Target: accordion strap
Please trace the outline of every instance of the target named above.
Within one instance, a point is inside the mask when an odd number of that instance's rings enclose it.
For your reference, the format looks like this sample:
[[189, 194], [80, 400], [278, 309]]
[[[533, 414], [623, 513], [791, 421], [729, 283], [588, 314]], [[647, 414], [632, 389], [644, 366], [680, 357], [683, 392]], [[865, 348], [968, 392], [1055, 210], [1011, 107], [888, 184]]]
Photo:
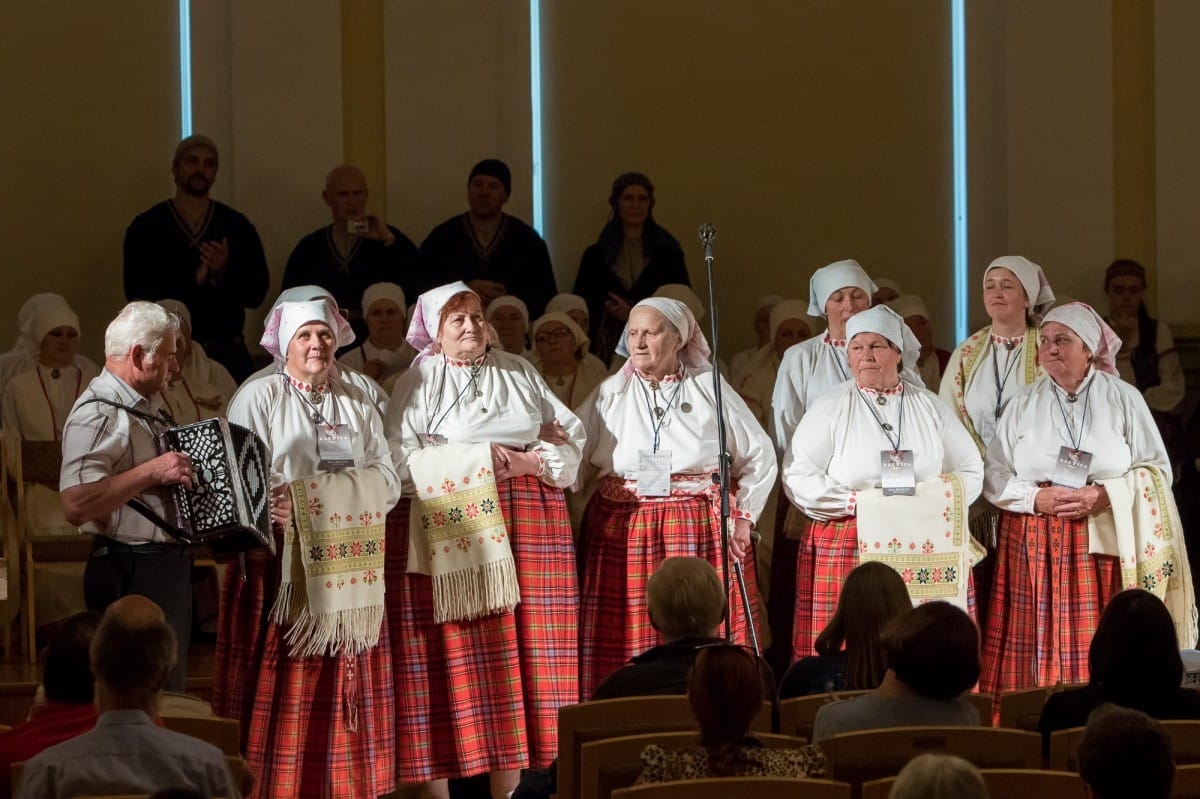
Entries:
[[174, 420], [166, 416], [160, 416], [144, 412], [118, 402], [104, 398], [98, 397], [92, 397], [80, 404], [100, 403], [108, 405], [122, 410], [145, 421], [163, 426], [169, 428], [174, 426]]

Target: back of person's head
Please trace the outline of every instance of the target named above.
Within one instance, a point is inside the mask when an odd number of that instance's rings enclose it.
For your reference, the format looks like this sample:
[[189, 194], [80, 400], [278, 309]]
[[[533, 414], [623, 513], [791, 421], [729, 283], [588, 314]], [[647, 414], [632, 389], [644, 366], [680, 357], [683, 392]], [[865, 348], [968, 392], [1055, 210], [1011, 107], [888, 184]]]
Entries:
[[735, 645], [715, 645], [700, 648], [694, 660], [688, 686], [689, 703], [699, 725], [701, 744], [709, 750], [709, 770], [711, 776], [730, 776], [736, 772], [738, 759], [738, 742], [747, 736], [753, 720], [762, 708], [765, 686], [772, 682], [768, 677], [765, 681], [761, 659], [748, 650]]
[[140, 344], [148, 355], [154, 355], [165, 338], [171, 334], [177, 334], [180, 329], [180, 321], [179, 317], [155, 303], [143, 301], [135, 301], [127, 304], [106, 328], [105, 337], [105, 355], [109, 358], [122, 358], [128, 355], [134, 344]]
[[1171, 793], [1175, 770], [1170, 739], [1159, 723], [1143, 712], [1105, 703], [1091, 713], [1079, 744], [1078, 759], [1080, 776], [1096, 799], [1166, 799]]
[[159, 790], [150, 795], [149, 799], [210, 799], [194, 787], [174, 787]]
[[948, 700], [959, 696], [978, 682], [980, 671], [979, 634], [976, 625], [964, 611], [946, 602], [936, 601], [923, 604], [889, 623], [884, 632], [883, 639], [889, 668], [899, 680], [919, 695], [935, 699]]
[[691, 637], [713, 636], [724, 618], [727, 603], [722, 583], [713, 566], [706, 559], [695, 557], [671, 557], [663, 560], [659, 567], [648, 580], [646, 592], [648, 610], [652, 624], [668, 641]]
[[43, 681], [46, 697], [48, 701], [81, 704], [90, 704], [94, 697], [94, 684], [89, 658], [89, 649], [101, 620], [100, 614], [88, 611], [71, 615], [57, 625], [44, 652]]
[[111, 604], [105, 613], [90, 647], [90, 663], [98, 688], [102, 690], [110, 703], [123, 707], [143, 708], [154, 703], [168, 673], [175, 666], [177, 648], [174, 631], [166, 622], [161, 609], [148, 598], [138, 595], [128, 595]]
[[926, 753], [913, 758], [900, 771], [888, 795], [888, 799], [988, 799], [988, 790], [980, 772], [972, 763], [954, 754]]
[[1103, 611], [1089, 649], [1090, 684], [1100, 688], [1103, 695], [1121, 704], [1136, 703], [1135, 697], [1169, 694], [1182, 684], [1184, 669], [1173, 621], [1164, 603], [1151, 593], [1140, 589], [1128, 589], [1114, 596]]
[[877, 561], [868, 561], [851, 570], [843, 584], [835, 614], [816, 639], [815, 649], [820, 655], [833, 656], [845, 649], [847, 658], [845, 688], [850, 689], [871, 689], [879, 686], [886, 670], [886, 658], [880, 633], [891, 620], [912, 610], [912, 602], [902, 578], [892, 567]]

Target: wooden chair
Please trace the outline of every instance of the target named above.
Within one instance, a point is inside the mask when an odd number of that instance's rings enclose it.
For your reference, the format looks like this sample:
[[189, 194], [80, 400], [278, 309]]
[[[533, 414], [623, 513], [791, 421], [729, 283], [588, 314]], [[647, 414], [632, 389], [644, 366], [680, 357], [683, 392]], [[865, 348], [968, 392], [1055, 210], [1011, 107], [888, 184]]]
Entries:
[[1055, 686], [1038, 687], [1003, 693], [999, 698], [1000, 714], [999, 723], [1000, 727], [1033, 731], [1038, 731], [1038, 725], [1043, 706], [1051, 694], [1061, 691], [1081, 687], [1081, 684], [1060, 684]]
[[1041, 736], [1035, 733], [997, 728], [953, 726], [949, 727], [900, 727], [847, 733], [823, 740], [819, 744], [829, 763], [828, 773], [833, 779], [859, 785], [865, 782], [895, 775], [914, 756], [927, 752], [955, 754], [968, 760], [980, 768], [1037, 769], [1042, 765]]
[[989, 695], [977, 693], [968, 693], [963, 697], [976, 708], [979, 714], [982, 725], [986, 727], [994, 726], [994, 711], [993, 698]]
[[1171, 799], [1200, 799], [1200, 764], [1185, 764], [1176, 766], [1176, 771], [1170, 795]]
[[715, 778], [639, 785], [613, 791], [612, 799], [726, 799], [746, 797], [756, 799], [851, 799], [852, 791], [850, 784], [826, 780], [766, 777], [743, 777], [739, 778]]
[[219, 717], [204, 718], [189, 716], [160, 716], [164, 726], [168, 729], [200, 739], [212, 744], [228, 756], [241, 756], [239, 720]]
[[[644, 733], [694, 730], [698, 728], [686, 695], [647, 696], [591, 701], [560, 707], [558, 713], [558, 796], [562, 799], [578, 799], [580, 791], [579, 759], [582, 745], [589, 741]], [[769, 732], [771, 728], [771, 704], [764, 701], [763, 708], [751, 726], [754, 732]]]
[[[1067, 772], [1032, 769], [982, 769], [981, 773], [987, 787], [989, 799], [1085, 799], [1086, 793], [1082, 782], [1077, 775]], [[870, 781], [862, 785], [861, 799], [887, 799], [896, 777]]]
[[[580, 787], [579, 799], [609, 799], [614, 789], [632, 786], [643, 769], [641, 755], [646, 746], [656, 744], [669, 748], [681, 748], [698, 744], [698, 737], [695, 731], [658, 732], [589, 741], [582, 745], [579, 763]], [[807, 744], [804, 739], [786, 735], [758, 734], [753, 736], [767, 748], [798, 748]]]
[[811, 741], [816, 713], [823, 705], [869, 693], [865, 690], [854, 690], [817, 694], [791, 698], [780, 701], [779, 708], [780, 721], [779, 730], [781, 734], [797, 736]]
[[[1200, 720], [1165, 720], [1159, 722], [1171, 740], [1174, 758], [1177, 765], [1200, 764]], [[1084, 727], [1078, 727], [1054, 731], [1051, 735], [1049, 765], [1051, 769], [1074, 772], [1078, 771], [1078, 747], [1083, 735]]]

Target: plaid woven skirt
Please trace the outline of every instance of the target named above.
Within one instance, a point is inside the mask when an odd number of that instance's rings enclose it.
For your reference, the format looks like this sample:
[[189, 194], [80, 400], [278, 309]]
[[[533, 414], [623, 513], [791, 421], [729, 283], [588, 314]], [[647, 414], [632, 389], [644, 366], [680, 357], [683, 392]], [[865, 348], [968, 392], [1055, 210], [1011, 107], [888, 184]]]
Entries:
[[[582, 531], [582, 573], [579, 648], [582, 700], [591, 695], [602, 680], [638, 653], [662, 642], [657, 631], [651, 625], [646, 604], [646, 582], [666, 557], [693, 556], [706, 558], [723, 577], [720, 525], [710, 497], [704, 494], [642, 498], [638, 501], [626, 501], [606, 496], [603, 482], [587, 506]], [[737, 643], [748, 643], [746, 618], [735, 581], [731, 581], [729, 603], [733, 636]], [[757, 589], [753, 550], [741, 561], [752, 612], [757, 615]]]
[[515, 611], [465, 622], [434, 624], [430, 576], [407, 573], [409, 500], [405, 499], [387, 516], [387, 621], [393, 641], [397, 722], [397, 772], [401, 783], [464, 777], [493, 771], [547, 766], [557, 753], [557, 709], [578, 699], [577, 625], [579, 606], [572, 535], [563, 492], [528, 476], [502, 482], [497, 487], [517, 569], [521, 600]]
[[346, 799], [386, 794], [395, 788], [395, 710], [391, 650], [385, 623], [378, 646], [356, 656], [292, 658], [288, 653], [285, 627], [269, 622], [268, 616], [279, 587], [279, 559], [246, 561], [246, 580], [242, 580], [236, 564], [228, 565], [220, 609], [213, 704], [216, 714], [239, 719], [242, 732], [242, 750], [255, 778], [254, 798], [312, 797]]
[[795, 569], [795, 597], [792, 642], [793, 660], [816, 654], [814, 647], [816, 638], [832, 618], [836, 610], [842, 584], [847, 576], [859, 563], [857, 529], [857, 520], [854, 516], [828, 521], [810, 520], [799, 543], [799, 551]]
[[1044, 516], [1001, 512], [996, 566], [984, 639], [981, 693], [998, 695], [1002, 692], [1056, 684], [1088, 681], [1088, 650], [1104, 606], [1121, 588], [1119, 561], [1114, 557], [1089, 554], [1087, 521]]

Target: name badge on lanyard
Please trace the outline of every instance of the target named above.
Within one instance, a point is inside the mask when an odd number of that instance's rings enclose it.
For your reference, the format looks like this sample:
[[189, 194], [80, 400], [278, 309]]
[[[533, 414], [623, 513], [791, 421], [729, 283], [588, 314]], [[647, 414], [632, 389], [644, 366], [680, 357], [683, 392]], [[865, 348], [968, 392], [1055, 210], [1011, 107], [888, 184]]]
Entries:
[[639, 450], [637, 489], [638, 495], [649, 497], [670, 495], [671, 459], [671, 450], [660, 450], [656, 452], [649, 450]]
[[898, 495], [911, 496], [915, 495], [915, 476], [914, 459], [912, 450], [894, 450], [886, 449], [881, 451], [880, 459], [881, 463], [881, 485], [884, 496], [891, 496]]
[[320, 459], [319, 468], [330, 471], [354, 467], [354, 461], [350, 435], [350, 428], [348, 424], [338, 424], [334, 425], [318, 425], [317, 432], [318, 455]]
[[1054, 484], [1068, 488], [1077, 489], [1081, 488], [1087, 484], [1093, 454], [1083, 450], [1062, 445], [1057, 460], [1053, 480]]

